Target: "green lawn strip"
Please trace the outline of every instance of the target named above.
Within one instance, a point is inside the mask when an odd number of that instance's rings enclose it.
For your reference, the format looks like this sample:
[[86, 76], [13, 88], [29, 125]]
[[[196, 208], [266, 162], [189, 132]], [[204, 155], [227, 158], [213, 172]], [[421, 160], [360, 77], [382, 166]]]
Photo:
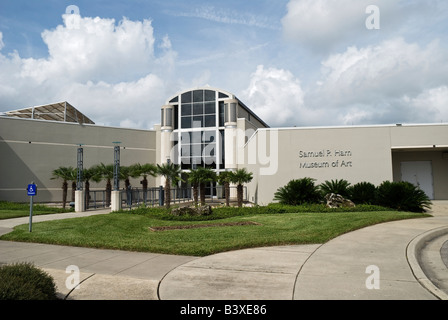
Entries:
[[[0, 237], [1, 240], [21, 241], [76, 246], [114, 249], [182, 255], [203, 256], [225, 251], [245, 248], [276, 245], [297, 244], [324, 243], [338, 235], [370, 225], [394, 220], [425, 217], [429, 215], [416, 213], [389, 211], [371, 212], [299, 213], [267, 214], [248, 214], [216, 220], [194, 221], [163, 220], [164, 215], [118, 213], [37, 223], [33, 224], [33, 233], [28, 232], [28, 225], [22, 225], [15, 228], [13, 232]], [[251, 221], [261, 225], [227, 226], [203, 228], [180, 229], [152, 232], [148, 227], [225, 223]]]
[[[30, 208], [29, 204], [8, 202], [4, 201], [0, 201], [0, 220], [4, 219], [8, 219], [29, 216], [30, 212]], [[65, 209], [53, 207], [49, 207], [44, 205], [38, 204], [33, 204], [33, 215], [39, 215], [59, 213], [69, 212], [73, 212], [73, 209]]]

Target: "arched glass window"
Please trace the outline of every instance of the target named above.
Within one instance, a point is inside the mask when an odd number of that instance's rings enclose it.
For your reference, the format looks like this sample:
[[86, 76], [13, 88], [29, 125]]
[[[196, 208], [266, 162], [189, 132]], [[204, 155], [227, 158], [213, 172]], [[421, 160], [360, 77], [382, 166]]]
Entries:
[[211, 90], [195, 90], [193, 91], [186, 92], [181, 95], [181, 129], [186, 129], [204, 127], [216, 127], [216, 92]]

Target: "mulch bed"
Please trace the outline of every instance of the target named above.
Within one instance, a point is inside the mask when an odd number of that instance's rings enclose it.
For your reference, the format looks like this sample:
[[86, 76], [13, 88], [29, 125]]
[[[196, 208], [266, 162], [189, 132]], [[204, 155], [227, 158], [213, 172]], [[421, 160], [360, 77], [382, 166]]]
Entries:
[[149, 227], [150, 232], [151, 231], [164, 231], [168, 230], [187, 229], [199, 228], [216, 227], [233, 226], [254, 225], [260, 225], [262, 224], [255, 222], [247, 221], [245, 222], [221, 223], [213, 224], [198, 224], [192, 225], [172, 226], [151, 227]]

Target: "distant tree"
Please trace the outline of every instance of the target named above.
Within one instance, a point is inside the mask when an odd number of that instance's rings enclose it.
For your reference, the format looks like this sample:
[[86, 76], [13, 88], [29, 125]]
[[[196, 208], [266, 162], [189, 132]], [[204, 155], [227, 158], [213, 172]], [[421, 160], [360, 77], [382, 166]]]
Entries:
[[99, 182], [102, 180], [102, 172], [100, 167], [98, 166], [93, 166], [91, 167], [83, 170], [82, 179], [84, 183], [85, 197], [85, 207], [89, 209], [90, 195], [90, 181]]
[[157, 174], [164, 177], [165, 179], [165, 205], [168, 210], [170, 208], [171, 196], [171, 184], [175, 184], [182, 180], [180, 176], [181, 174], [181, 170], [179, 166], [172, 163], [165, 163], [161, 165], [157, 164]]
[[64, 209], [65, 209], [67, 200], [67, 196], [68, 182], [69, 181], [73, 178], [73, 167], [60, 167], [58, 168], [53, 170], [52, 173], [52, 180], [57, 179], [62, 179], [63, 183], [62, 184], [63, 195], [62, 196], [62, 204]]
[[230, 184], [232, 181], [232, 172], [228, 171], [223, 171], [225, 172], [220, 172], [217, 178], [217, 180], [219, 184], [224, 186], [224, 190], [226, 202], [226, 206], [229, 206], [230, 204]]
[[238, 207], [242, 207], [243, 199], [243, 184], [248, 183], [252, 181], [253, 177], [252, 173], [247, 171], [245, 167], [241, 169], [237, 169], [236, 171], [232, 172], [232, 177], [231, 179], [233, 183], [237, 184], [237, 199]]
[[143, 180], [141, 181], [143, 192], [143, 196], [145, 204], [146, 204], [147, 196], [148, 182], [147, 177], [149, 176], [153, 176], [153, 177], [157, 176], [157, 166], [153, 165], [154, 164], [147, 163], [142, 165], [138, 163], [131, 166], [131, 172], [133, 177], [136, 178], [139, 176], [143, 176]]
[[125, 183], [125, 189], [127, 190], [130, 185], [130, 179], [134, 173], [132, 172], [131, 167], [127, 166], [120, 166], [120, 168], [119, 175], [120, 173], [119, 179], [124, 181]]
[[187, 180], [190, 184], [191, 183], [193, 190], [193, 201], [195, 206], [199, 205], [198, 204], [199, 193], [198, 190], [201, 177], [200, 178], [201, 172], [197, 170], [199, 169], [192, 169], [187, 175]]
[[209, 183], [216, 181], [216, 173], [213, 169], [200, 167], [197, 170], [201, 171], [199, 184], [200, 192], [200, 199], [201, 205], [205, 205], [205, 198], [206, 184]]
[[77, 181], [78, 169], [76, 168], [72, 168], [72, 170], [70, 174], [70, 179], [67, 180], [71, 182], [71, 201], [74, 202], [75, 202], [75, 192], [77, 188]]
[[114, 165], [112, 164], [105, 165], [104, 163], [101, 163], [98, 167], [99, 172], [102, 178], [102, 179], [106, 180], [106, 204], [108, 207], [111, 203], [111, 198], [112, 184], [111, 182], [113, 178], [114, 174]]

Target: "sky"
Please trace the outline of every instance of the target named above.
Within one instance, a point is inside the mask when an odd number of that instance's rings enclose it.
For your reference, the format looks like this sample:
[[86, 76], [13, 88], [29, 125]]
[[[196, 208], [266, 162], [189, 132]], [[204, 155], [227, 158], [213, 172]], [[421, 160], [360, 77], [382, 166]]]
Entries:
[[105, 0], [76, 1], [54, 0], [0, 0], [0, 112], [63, 101], [67, 101], [100, 125], [145, 129], [151, 129], [160, 122], [160, 108], [169, 98], [182, 91], [198, 87], [208, 86], [232, 92], [272, 127], [343, 126], [406, 123], [448, 123], [448, 1], [440, 0], [215, 0], [131, 0], [127, 1]]

